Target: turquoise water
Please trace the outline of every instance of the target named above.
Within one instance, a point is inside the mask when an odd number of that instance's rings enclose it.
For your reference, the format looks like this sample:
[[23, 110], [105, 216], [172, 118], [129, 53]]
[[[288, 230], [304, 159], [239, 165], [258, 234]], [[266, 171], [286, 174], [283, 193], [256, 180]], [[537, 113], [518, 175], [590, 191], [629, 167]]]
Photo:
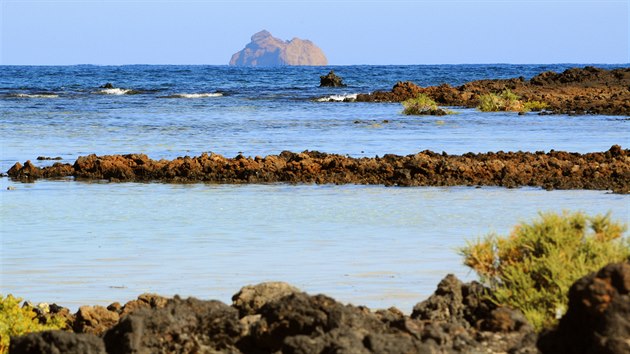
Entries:
[[[507, 233], [514, 224], [534, 218], [538, 211], [580, 210], [590, 213], [612, 212], [615, 219], [630, 222], [629, 197], [598, 191], [551, 191], [527, 188], [396, 188], [375, 186], [255, 185], [183, 185], [50, 181], [22, 184], [0, 177], [0, 293], [12, 293], [36, 302], [54, 302], [75, 308], [81, 305], [128, 301], [143, 292], [211, 298], [227, 301], [243, 285], [272, 280], [287, 281], [311, 293], [325, 293], [343, 301], [378, 308], [396, 306], [408, 312], [414, 304], [428, 296], [448, 272], [467, 280], [475, 277], [462, 266], [456, 250], [470, 240], [490, 232]], [[198, 66], [58, 67], [0, 67], [0, 171], [6, 171], [12, 164], [39, 156], [61, 157], [71, 163], [80, 155], [141, 152], [153, 158], [171, 158], [211, 151], [229, 156], [277, 154], [284, 150], [314, 150], [358, 156], [413, 153], [427, 149], [452, 153], [521, 150], [604, 151], [614, 144], [629, 147], [630, 129], [628, 117], [602, 116], [547, 116], [488, 113], [456, 108], [457, 116], [423, 118], [402, 116], [400, 104], [379, 104], [318, 102], [318, 98], [391, 88], [398, 80], [411, 80], [423, 85], [446, 83], [457, 84], [479, 78], [531, 76], [545, 70], [563, 70], [571, 65], [449, 65], [445, 66], [334, 67], [350, 86], [343, 88], [318, 88], [319, 78], [331, 68], [254, 69]], [[119, 90], [106, 93], [99, 86], [111, 81]], [[129, 89], [140, 94], [117, 94]]]
[[446, 188], [392, 188], [377, 186], [330, 186], [248, 185], [243, 186], [85, 183], [59, 181], [16, 184], [3, 179], [1, 185], [3, 232], [1, 270], [2, 289], [36, 301], [54, 302], [75, 308], [82, 304], [108, 304], [114, 301], [128, 301], [143, 292], [155, 292], [165, 295], [179, 294], [229, 301], [242, 285], [274, 280], [287, 281], [310, 293], [325, 293], [342, 301], [378, 308], [396, 306], [409, 312], [414, 304], [430, 295], [442, 277], [451, 272], [463, 279], [475, 278], [462, 265], [455, 249], [489, 232], [507, 233], [515, 223], [533, 218], [539, 210], [581, 210], [591, 213], [613, 212], [614, 218], [629, 222], [628, 197], [592, 191], [547, 191], [529, 188], [517, 189], [456, 187]]

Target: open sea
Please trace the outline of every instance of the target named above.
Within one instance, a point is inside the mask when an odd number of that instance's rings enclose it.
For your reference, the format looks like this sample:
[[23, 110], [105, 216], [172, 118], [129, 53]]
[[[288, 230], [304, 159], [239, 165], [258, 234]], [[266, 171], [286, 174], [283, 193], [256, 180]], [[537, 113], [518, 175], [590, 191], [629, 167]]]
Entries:
[[[546, 191], [534, 188], [408, 187], [265, 184], [241, 185], [83, 182], [62, 180], [21, 183], [0, 177], [0, 294], [13, 294], [35, 302], [55, 303], [75, 309], [84, 304], [123, 303], [146, 291], [168, 296], [177, 294], [227, 302], [244, 285], [267, 281], [286, 281], [310, 293], [324, 293], [341, 301], [375, 308], [397, 307], [406, 312], [431, 294], [445, 274], [453, 273], [464, 280], [476, 279], [462, 264], [456, 249], [490, 232], [506, 234], [516, 223], [533, 219], [541, 211], [581, 210], [590, 214], [611, 212], [614, 219], [630, 223], [630, 196], [600, 191]], [[0, 172], [5, 172], [16, 162], [32, 161], [39, 166], [58, 161], [35, 161], [38, 156], [57, 157], [70, 164], [81, 155], [143, 153], [155, 159], [214, 152], [228, 157], [265, 155], [308, 150], [368, 157], [390, 153], [407, 156], [426, 149], [458, 155], [466, 152], [563, 150], [582, 153], [607, 150], [613, 145], [630, 146], [630, 117], [617, 116], [539, 116], [535, 114], [482, 113], [472, 109], [452, 108], [459, 114], [442, 117], [403, 116], [401, 104], [326, 102], [378, 90], [390, 90], [397, 81], [411, 81], [423, 86], [445, 83], [459, 85], [475, 79], [530, 77], [547, 70], [559, 72], [577, 65], [455, 65], [244, 68], [221, 66], [0, 66]], [[333, 68], [348, 86], [341, 88], [319, 88], [319, 77]], [[100, 88], [108, 82], [115, 88]]]

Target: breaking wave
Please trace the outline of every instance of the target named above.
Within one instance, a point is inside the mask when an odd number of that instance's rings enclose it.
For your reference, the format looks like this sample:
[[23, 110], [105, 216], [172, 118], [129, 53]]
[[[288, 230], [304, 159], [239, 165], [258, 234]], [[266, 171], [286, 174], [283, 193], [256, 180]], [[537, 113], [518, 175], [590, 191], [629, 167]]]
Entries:
[[122, 95], [129, 94], [133, 92], [134, 91], [129, 89], [115, 88], [106, 88], [96, 92], [97, 94], [112, 95]]
[[166, 98], [202, 98], [215, 97], [219, 97], [223, 96], [223, 93], [217, 92], [213, 93], [179, 93], [166, 96], [163, 97]]
[[56, 94], [46, 93], [31, 94], [21, 93], [17, 93], [15, 94], [11, 94], [7, 95], [7, 97], [12, 98], [57, 98], [60, 96]]
[[321, 102], [352, 102], [356, 100], [357, 96], [357, 94], [346, 94], [344, 95], [333, 95], [316, 99], [316, 101]]

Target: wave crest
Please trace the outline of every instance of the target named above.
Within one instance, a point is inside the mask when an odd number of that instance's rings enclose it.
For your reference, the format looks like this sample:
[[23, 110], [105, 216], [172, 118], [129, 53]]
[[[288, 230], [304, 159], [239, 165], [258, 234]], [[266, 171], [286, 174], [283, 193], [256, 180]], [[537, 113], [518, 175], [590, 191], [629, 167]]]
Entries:
[[333, 95], [316, 99], [317, 102], [354, 102], [356, 99], [358, 94], [354, 93], [356, 94]]
[[178, 93], [166, 96], [163, 97], [166, 98], [202, 98], [215, 97], [219, 97], [223, 96], [223, 94], [219, 92], [214, 92], [216, 93]]
[[59, 96], [60, 95], [49, 93], [28, 94], [24, 93], [17, 93], [15, 94], [11, 94], [7, 95], [7, 97], [12, 98], [58, 98]]
[[121, 95], [128, 94], [132, 92], [133, 91], [129, 89], [115, 88], [106, 88], [95, 92], [99, 94], [112, 95]]

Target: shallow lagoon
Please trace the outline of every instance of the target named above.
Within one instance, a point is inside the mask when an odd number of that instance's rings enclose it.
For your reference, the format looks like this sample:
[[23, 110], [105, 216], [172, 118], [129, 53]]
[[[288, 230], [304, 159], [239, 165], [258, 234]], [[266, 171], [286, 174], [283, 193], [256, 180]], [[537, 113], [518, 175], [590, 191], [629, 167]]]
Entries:
[[342, 301], [377, 308], [397, 307], [409, 312], [414, 304], [430, 295], [442, 277], [451, 272], [464, 280], [475, 277], [462, 264], [455, 250], [467, 241], [492, 232], [506, 234], [516, 222], [534, 218], [539, 210], [580, 210], [590, 213], [612, 212], [615, 219], [630, 222], [629, 197], [597, 191], [547, 191], [529, 188], [514, 189], [458, 187], [444, 188], [407, 188], [372, 186], [260, 185], [229, 186], [196, 184], [191, 185], [86, 183], [69, 181], [40, 181], [33, 184], [16, 184], [3, 177], [1, 186], [2, 252], [2, 289], [34, 301], [54, 302], [73, 308], [83, 304], [108, 304], [114, 301], [125, 302], [144, 292], [218, 299], [229, 303], [231, 296], [243, 285], [273, 280], [287, 281], [310, 293], [324, 293]]

